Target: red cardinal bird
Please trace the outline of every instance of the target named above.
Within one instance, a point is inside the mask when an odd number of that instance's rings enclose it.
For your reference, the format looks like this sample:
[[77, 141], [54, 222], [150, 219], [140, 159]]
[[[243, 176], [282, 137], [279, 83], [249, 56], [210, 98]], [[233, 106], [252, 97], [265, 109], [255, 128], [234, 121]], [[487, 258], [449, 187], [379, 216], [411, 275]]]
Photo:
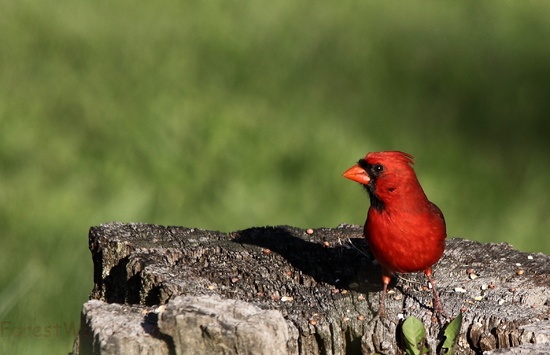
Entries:
[[446, 227], [444, 217], [440, 209], [427, 198], [411, 166], [413, 159], [411, 155], [398, 151], [370, 152], [354, 166], [344, 172], [343, 176], [351, 180], [361, 183], [367, 189], [370, 199], [370, 206], [364, 228], [364, 233], [370, 249], [382, 268], [383, 291], [377, 316], [384, 313], [387, 287], [394, 273], [409, 273], [423, 271], [432, 286], [434, 311], [438, 316], [443, 314], [443, 306], [435, 286], [435, 281], [432, 275], [432, 267], [441, 257], [445, 249]]

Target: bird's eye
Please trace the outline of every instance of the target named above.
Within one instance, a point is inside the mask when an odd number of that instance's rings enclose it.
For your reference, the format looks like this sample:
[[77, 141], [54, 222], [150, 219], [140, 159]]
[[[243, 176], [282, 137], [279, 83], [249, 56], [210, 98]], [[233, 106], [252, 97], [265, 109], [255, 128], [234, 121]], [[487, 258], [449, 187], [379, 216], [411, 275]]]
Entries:
[[383, 166], [379, 164], [374, 164], [372, 168], [374, 173], [376, 174], [380, 174], [384, 169], [384, 167]]

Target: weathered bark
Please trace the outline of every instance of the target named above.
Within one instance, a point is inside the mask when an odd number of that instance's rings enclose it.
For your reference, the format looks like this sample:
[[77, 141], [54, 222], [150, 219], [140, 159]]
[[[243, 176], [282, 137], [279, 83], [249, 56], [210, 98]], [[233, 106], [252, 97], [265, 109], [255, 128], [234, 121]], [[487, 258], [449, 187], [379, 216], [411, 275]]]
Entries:
[[[378, 307], [381, 286], [379, 268], [372, 262], [360, 227], [345, 225], [332, 229], [305, 230], [289, 227], [254, 228], [231, 233], [152, 225], [113, 223], [91, 228], [89, 241], [94, 263], [94, 288], [90, 298], [104, 302], [90, 301], [84, 307], [81, 335], [75, 346], [75, 353], [112, 354], [104, 344], [131, 342], [122, 349], [134, 349], [132, 353], [174, 354], [214, 352], [221, 353], [274, 353], [309, 354], [403, 353], [400, 330], [403, 317], [417, 316], [427, 329], [431, 354], [435, 354], [442, 335], [439, 324], [432, 321], [431, 294], [423, 275], [411, 274], [403, 275], [395, 282], [394, 291], [386, 300], [386, 318], [371, 320]], [[457, 354], [480, 354], [486, 351], [509, 348], [508, 353], [525, 348], [542, 354], [550, 343], [550, 255], [518, 252], [506, 244], [485, 244], [459, 239], [450, 239], [443, 257], [433, 270], [446, 312], [453, 317], [462, 311], [464, 319], [457, 347]], [[114, 306], [121, 307], [110, 320], [111, 324], [139, 323], [143, 331], [130, 333], [135, 337], [101, 331], [97, 317], [106, 317]], [[137, 345], [145, 335], [163, 344], [151, 351]], [[281, 318], [286, 322], [286, 331], [281, 330]], [[90, 311], [99, 307], [105, 312]]]
[[91, 300], [84, 304], [81, 320], [81, 328], [75, 346], [76, 352], [82, 354], [142, 354], [155, 355], [170, 354], [173, 347], [172, 339], [159, 331], [157, 324], [158, 317], [153, 308], [137, 305], [110, 304], [96, 300]]
[[184, 354], [192, 352], [199, 354], [216, 354], [224, 350], [241, 354], [253, 354], [261, 352], [268, 354], [284, 354], [287, 350], [287, 343], [289, 339], [287, 325], [280, 312], [273, 310], [264, 310], [247, 302], [223, 299], [216, 296], [200, 297], [186, 296], [188, 297], [177, 297], [170, 301], [162, 312], [158, 323], [160, 331], [170, 336], [177, 345], [175, 349], [177, 354]]

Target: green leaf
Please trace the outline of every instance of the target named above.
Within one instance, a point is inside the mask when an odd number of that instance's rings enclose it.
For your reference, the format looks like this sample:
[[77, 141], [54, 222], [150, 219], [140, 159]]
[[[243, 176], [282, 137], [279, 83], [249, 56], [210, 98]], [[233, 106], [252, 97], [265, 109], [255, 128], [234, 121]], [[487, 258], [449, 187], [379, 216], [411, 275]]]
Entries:
[[442, 354], [451, 355], [455, 355], [455, 346], [457, 338], [460, 333], [460, 330], [462, 322], [462, 313], [459, 313], [456, 318], [451, 321], [445, 328], [444, 333], [444, 337], [445, 339], [442, 345]]
[[405, 351], [407, 355], [421, 355], [429, 352], [425, 345], [426, 343], [426, 334], [425, 329], [421, 321], [414, 317], [408, 317], [404, 322], [402, 326], [402, 330], [406, 348]]

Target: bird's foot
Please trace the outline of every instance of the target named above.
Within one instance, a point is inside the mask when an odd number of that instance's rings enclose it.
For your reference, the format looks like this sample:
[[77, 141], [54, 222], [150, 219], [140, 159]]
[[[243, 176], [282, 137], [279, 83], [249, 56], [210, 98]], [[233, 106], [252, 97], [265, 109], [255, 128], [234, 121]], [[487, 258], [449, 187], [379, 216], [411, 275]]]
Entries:
[[373, 319], [376, 318], [384, 318], [386, 315], [385, 308], [384, 306], [380, 306]]
[[440, 298], [438, 297], [433, 299], [433, 312], [434, 318], [437, 318], [433, 321], [436, 321], [442, 324], [443, 319], [447, 319], [449, 318], [446, 314], [443, 308], [443, 305]]
[[378, 319], [380, 320], [384, 320], [386, 317], [385, 305], [382, 303], [381, 305], [380, 303], [378, 310], [374, 315], [372, 319], [371, 319], [369, 323], [371, 323]]

